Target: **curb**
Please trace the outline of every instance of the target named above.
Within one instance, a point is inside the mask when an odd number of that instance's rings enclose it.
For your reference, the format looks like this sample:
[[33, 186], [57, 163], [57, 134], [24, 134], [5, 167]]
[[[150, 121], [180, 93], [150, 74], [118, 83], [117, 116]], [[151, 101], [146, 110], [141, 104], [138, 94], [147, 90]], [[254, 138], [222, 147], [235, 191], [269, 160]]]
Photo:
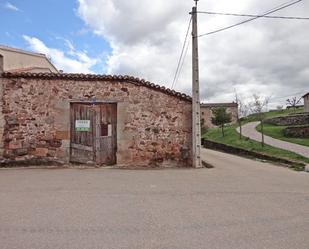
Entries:
[[[267, 155], [262, 153], [254, 152], [256, 151], [251, 151], [233, 146], [220, 143], [204, 139], [202, 143], [203, 147], [206, 148], [224, 152], [227, 153], [245, 157], [248, 158], [255, 158], [266, 161], [280, 164], [285, 166], [289, 168], [293, 168], [298, 171], [302, 171], [306, 169], [305, 168], [306, 164], [304, 163], [291, 160], [274, 156]], [[307, 165], [307, 172], [309, 172], [309, 165]]]

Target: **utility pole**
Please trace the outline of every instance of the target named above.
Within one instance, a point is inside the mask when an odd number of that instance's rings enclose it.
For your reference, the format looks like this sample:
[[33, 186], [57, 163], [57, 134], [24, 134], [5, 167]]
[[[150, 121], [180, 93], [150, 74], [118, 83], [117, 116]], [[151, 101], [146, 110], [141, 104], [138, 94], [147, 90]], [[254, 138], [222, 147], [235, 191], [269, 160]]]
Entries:
[[198, 168], [202, 167], [201, 162], [200, 154], [201, 148], [201, 137], [200, 114], [200, 102], [199, 79], [199, 70], [198, 47], [198, 41], [197, 18], [197, 4], [198, 0], [194, 0], [195, 2], [195, 7], [192, 8], [192, 66], [192, 149], [193, 167]]

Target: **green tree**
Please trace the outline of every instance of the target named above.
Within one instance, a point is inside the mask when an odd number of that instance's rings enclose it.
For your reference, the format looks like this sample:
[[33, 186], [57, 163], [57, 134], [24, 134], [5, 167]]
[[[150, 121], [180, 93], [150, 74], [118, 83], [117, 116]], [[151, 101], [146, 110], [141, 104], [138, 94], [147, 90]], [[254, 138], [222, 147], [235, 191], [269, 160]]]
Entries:
[[221, 126], [222, 134], [223, 138], [225, 136], [224, 131], [224, 125], [231, 122], [232, 114], [226, 112], [226, 108], [220, 107], [221, 108], [216, 108], [212, 110], [212, 112], [214, 116], [211, 120], [213, 124], [217, 126]]

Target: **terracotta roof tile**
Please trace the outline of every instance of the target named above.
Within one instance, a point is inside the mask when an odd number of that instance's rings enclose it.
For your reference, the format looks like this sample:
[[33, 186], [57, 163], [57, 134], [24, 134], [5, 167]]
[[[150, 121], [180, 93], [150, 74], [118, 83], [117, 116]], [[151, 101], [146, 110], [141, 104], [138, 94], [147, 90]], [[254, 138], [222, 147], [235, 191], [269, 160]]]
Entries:
[[191, 97], [183, 93], [177, 92], [173, 90], [166, 88], [163, 86], [157, 85], [148, 81], [131, 76], [125, 75], [102, 75], [90, 74], [56, 73], [42, 73], [20, 72], [16, 73], [8, 72], [4, 72], [1, 77], [8, 78], [20, 78], [43, 79], [50, 79], [48, 80], [57, 79], [69, 80], [90, 81], [102, 80], [107, 81], [126, 81], [132, 83], [136, 85], [142, 86], [156, 90], [172, 96], [174, 96], [187, 101], [192, 101]]

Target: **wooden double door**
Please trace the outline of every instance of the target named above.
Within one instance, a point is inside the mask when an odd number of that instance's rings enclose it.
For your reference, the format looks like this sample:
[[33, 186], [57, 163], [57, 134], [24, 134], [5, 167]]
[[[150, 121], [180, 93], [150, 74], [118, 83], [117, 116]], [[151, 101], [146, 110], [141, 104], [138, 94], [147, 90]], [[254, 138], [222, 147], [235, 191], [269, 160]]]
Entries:
[[98, 104], [86, 103], [71, 103], [71, 129], [70, 152], [70, 161], [72, 162], [84, 164], [111, 165], [116, 163], [117, 139], [117, 104], [111, 103], [102, 103]]

